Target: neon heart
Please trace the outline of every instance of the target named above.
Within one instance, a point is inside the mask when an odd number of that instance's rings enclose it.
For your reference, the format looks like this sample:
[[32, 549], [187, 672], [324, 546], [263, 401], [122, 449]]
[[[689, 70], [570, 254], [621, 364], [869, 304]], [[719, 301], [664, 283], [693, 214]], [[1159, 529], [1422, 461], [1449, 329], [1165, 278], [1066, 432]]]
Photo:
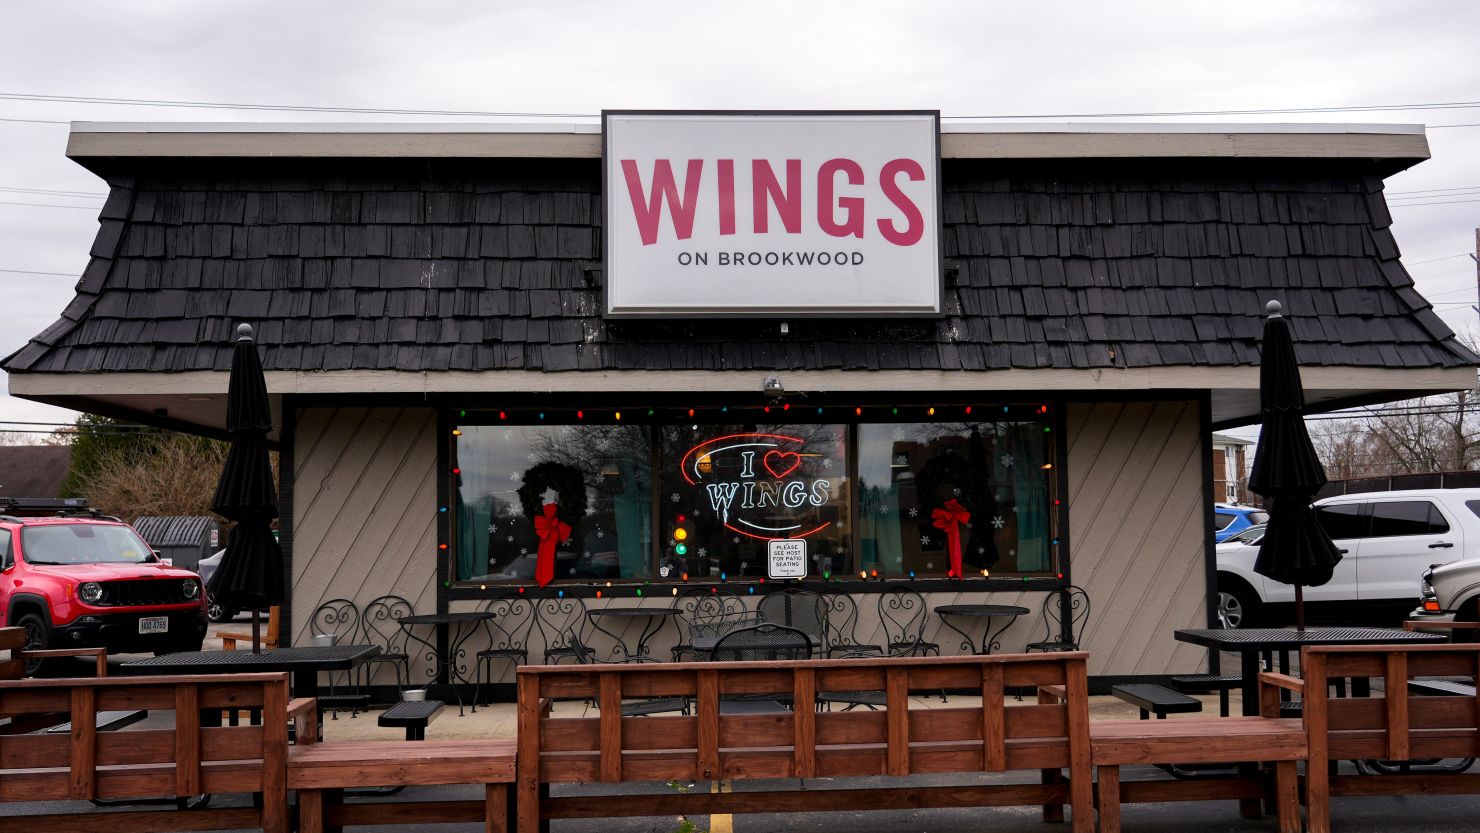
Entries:
[[763, 466], [777, 479], [782, 479], [797, 469], [801, 464], [801, 455], [796, 452], [782, 452], [773, 450], [767, 452], [763, 457]]

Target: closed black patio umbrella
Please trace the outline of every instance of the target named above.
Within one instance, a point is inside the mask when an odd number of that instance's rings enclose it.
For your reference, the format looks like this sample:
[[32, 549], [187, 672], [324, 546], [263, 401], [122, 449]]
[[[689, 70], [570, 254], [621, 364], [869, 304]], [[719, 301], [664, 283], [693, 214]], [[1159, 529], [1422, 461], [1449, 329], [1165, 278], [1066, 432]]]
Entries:
[[1296, 597], [1296, 621], [1298, 629], [1304, 630], [1303, 587], [1327, 584], [1342, 556], [1319, 523], [1310, 502], [1328, 480], [1304, 424], [1304, 397], [1290, 329], [1278, 301], [1269, 301], [1263, 336], [1260, 376], [1262, 426], [1248, 487], [1267, 499], [1268, 522], [1254, 569], [1263, 576], [1294, 586]]
[[278, 515], [277, 495], [272, 475], [267, 435], [272, 428], [272, 415], [262, 367], [249, 324], [241, 324], [234, 349], [227, 402], [226, 425], [232, 441], [213, 501], [213, 510], [238, 524], [231, 532], [222, 561], [209, 583], [209, 592], [226, 607], [251, 610], [253, 653], [260, 652], [260, 609], [281, 603], [284, 594], [283, 557], [270, 525]]

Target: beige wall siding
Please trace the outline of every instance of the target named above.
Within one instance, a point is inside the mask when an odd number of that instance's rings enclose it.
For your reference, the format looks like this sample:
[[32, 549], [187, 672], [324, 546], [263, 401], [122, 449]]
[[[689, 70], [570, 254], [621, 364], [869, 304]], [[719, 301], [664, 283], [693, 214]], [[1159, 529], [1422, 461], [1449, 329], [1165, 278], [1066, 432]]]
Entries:
[[[1205, 626], [1204, 518], [1201, 421], [1198, 402], [1070, 404], [1067, 415], [1068, 458], [1061, 469], [1068, 479], [1072, 579], [1089, 592], [1092, 609], [1082, 642], [1091, 655], [1090, 673], [1115, 675], [1190, 672], [1204, 668], [1205, 651], [1172, 640], [1174, 628]], [[308, 642], [308, 614], [320, 601], [343, 596], [362, 606], [376, 596], [391, 592], [408, 598], [419, 613], [435, 611], [436, 437], [433, 409], [307, 409], [299, 412], [295, 440], [294, 643]], [[1043, 592], [960, 592], [927, 593], [926, 606], [988, 602], [1029, 608], [1001, 637], [1002, 650], [1013, 651], [1047, 636], [1041, 613]], [[884, 639], [875, 594], [859, 594], [858, 642], [879, 645]], [[653, 584], [641, 600], [618, 588], [618, 599], [587, 600], [589, 605], [669, 606], [675, 599]], [[926, 640], [938, 643], [944, 653], [959, 653], [961, 639], [932, 613], [927, 619]], [[667, 626], [653, 642], [655, 656], [666, 659], [677, 629]], [[986, 622], [956, 620], [979, 641]], [[495, 681], [513, 677], [503, 665], [494, 670]], [[424, 658], [417, 658], [414, 679], [423, 679]], [[543, 647], [536, 638], [530, 657], [538, 662]], [[458, 602], [453, 610], [474, 609], [478, 603]], [[476, 638], [469, 643], [469, 656], [482, 646]], [[607, 638], [597, 634], [592, 644], [599, 649]], [[992, 620], [994, 631], [1006, 620]]]
[[1070, 405], [1068, 417], [1068, 477], [1073, 580], [1088, 591], [1093, 607], [1083, 646], [1091, 652], [1090, 674], [1157, 674], [1202, 669], [1206, 651], [1173, 640], [1173, 629], [1206, 626], [1205, 507], [1200, 420], [1197, 402], [1139, 402]]
[[[405, 597], [419, 614], [436, 611], [436, 411], [429, 408], [314, 408], [298, 410], [294, 440], [293, 645], [310, 643], [310, 614], [323, 600], [348, 598], [361, 608], [378, 596], [392, 594]], [[413, 679], [423, 680], [424, 661], [414, 655]], [[377, 681], [391, 682], [389, 674], [377, 674]]]

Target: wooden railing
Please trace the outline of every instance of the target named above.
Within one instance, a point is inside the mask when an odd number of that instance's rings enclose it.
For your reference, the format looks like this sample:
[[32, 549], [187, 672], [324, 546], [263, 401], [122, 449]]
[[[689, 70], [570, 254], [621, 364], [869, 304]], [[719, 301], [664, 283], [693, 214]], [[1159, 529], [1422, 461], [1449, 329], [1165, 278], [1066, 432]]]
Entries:
[[[774, 812], [788, 809], [851, 810], [913, 806], [1072, 805], [1075, 831], [1093, 829], [1085, 653], [755, 662], [521, 667], [518, 672], [519, 746], [517, 786], [520, 833], [537, 833], [540, 818], [639, 815], [672, 812]], [[1043, 770], [1045, 784], [861, 789], [682, 794], [669, 790], [641, 795], [538, 799], [543, 786], [552, 783], [878, 776]], [[691, 698], [692, 715], [624, 717], [617, 705], [627, 698]], [[880, 711], [818, 712], [818, 692], [882, 692], [885, 705]], [[909, 710], [911, 692], [937, 697], [945, 689], [981, 696], [981, 705]], [[599, 717], [541, 716], [550, 700], [592, 700], [600, 706]], [[1062, 686], [1069, 696], [1059, 703], [1009, 700], [1008, 690], [1041, 686]], [[778, 703], [771, 713], [729, 714], [730, 704]], [[1067, 783], [1057, 774], [1068, 768]]]

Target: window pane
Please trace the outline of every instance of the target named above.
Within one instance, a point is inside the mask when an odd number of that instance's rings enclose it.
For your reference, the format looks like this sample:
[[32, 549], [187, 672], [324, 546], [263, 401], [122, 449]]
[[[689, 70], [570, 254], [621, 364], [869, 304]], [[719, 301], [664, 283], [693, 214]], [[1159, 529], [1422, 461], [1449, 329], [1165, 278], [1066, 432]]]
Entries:
[[1261, 512], [1251, 512], [1246, 515], [1251, 524], [1264, 524], [1268, 522], [1269, 517], [1267, 513]]
[[1317, 517], [1323, 528], [1331, 539], [1353, 539], [1365, 537], [1365, 519], [1361, 516], [1362, 504], [1343, 504], [1319, 507], [1316, 510]]
[[1371, 537], [1394, 537], [1429, 534], [1429, 515], [1430, 503], [1426, 501], [1397, 501], [1372, 503], [1372, 518]]
[[726, 576], [766, 576], [767, 541], [798, 537], [806, 541], [808, 575], [856, 572], [850, 546], [849, 491], [845, 425], [787, 425], [728, 425], [668, 426], [661, 428], [662, 471], [659, 479], [660, 545], [659, 578]]
[[1226, 528], [1232, 524], [1235, 518], [1233, 514], [1217, 512], [1215, 514], [1215, 528], [1220, 531]]
[[456, 530], [457, 580], [533, 580], [541, 540], [532, 519], [553, 502], [558, 519], [571, 526], [570, 538], [556, 545], [556, 581], [650, 577], [651, 519], [651, 451], [648, 429], [640, 426], [461, 426], [454, 447]]
[[946, 530], [935, 527], [932, 514], [953, 499], [971, 515], [969, 524], [960, 529], [963, 572], [967, 577], [984, 569], [1012, 573], [1053, 572], [1051, 517], [1051, 469], [1047, 469], [1050, 437], [1041, 423], [1026, 422], [976, 423], [867, 424], [859, 426], [860, 568], [890, 574], [945, 575], [949, 567]]
[[1429, 502], [1428, 521], [1428, 530], [1429, 534], [1443, 534], [1449, 532], [1449, 524], [1435, 504]]

